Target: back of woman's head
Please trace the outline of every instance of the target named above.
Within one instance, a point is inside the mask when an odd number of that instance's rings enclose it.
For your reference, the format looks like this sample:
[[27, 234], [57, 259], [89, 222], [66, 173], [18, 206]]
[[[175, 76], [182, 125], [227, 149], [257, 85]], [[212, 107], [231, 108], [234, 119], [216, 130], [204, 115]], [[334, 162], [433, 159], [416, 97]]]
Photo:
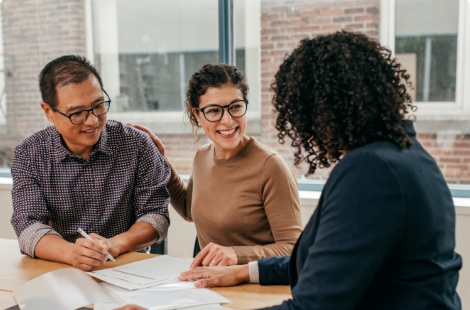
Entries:
[[[375, 41], [362, 34], [344, 31], [301, 41], [300, 45], [284, 60], [271, 87], [274, 92], [273, 103], [278, 114], [275, 128], [279, 130], [279, 141], [283, 143], [286, 135], [292, 139], [292, 146], [296, 148], [295, 159], [296, 164], [305, 161], [310, 165], [309, 174], [313, 173], [317, 167], [328, 167], [333, 162], [337, 161], [343, 153], [376, 141], [391, 141], [401, 148], [411, 145], [411, 141], [405, 132], [402, 124], [410, 107], [412, 110], [411, 98], [406, 91], [405, 84], [409, 77], [406, 72], [391, 56], [391, 52]], [[301, 153], [301, 148], [305, 149], [308, 154], [305, 158]]]
[[197, 135], [196, 130], [200, 127], [196, 118], [192, 113], [192, 108], [199, 108], [199, 98], [206, 93], [208, 88], [216, 88], [228, 84], [232, 84], [236, 88], [240, 89], [244, 98], [246, 98], [248, 94], [248, 87], [245, 76], [235, 66], [224, 64], [206, 64], [199, 70], [192, 75], [188, 83], [186, 91], [186, 97], [185, 101], [186, 113], [189, 118], [193, 128], [193, 132]]

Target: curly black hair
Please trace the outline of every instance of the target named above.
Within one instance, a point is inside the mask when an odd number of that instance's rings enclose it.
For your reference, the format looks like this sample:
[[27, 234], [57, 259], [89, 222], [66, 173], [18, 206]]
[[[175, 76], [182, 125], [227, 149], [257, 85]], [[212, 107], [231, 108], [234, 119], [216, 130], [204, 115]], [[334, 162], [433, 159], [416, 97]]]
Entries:
[[[286, 135], [292, 139], [291, 145], [295, 148], [295, 166], [305, 161], [310, 165], [307, 175], [312, 174], [318, 168], [328, 167], [333, 163], [338, 161], [344, 152], [350, 151], [375, 141], [390, 141], [402, 148], [409, 146], [413, 143], [405, 132], [402, 123], [409, 109], [414, 111], [416, 107], [412, 103], [404, 83], [411, 85], [408, 74], [391, 55], [391, 51], [383, 47], [379, 43], [363, 34], [346, 31], [331, 34], [319, 36], [313, 39], [304, 39], [294, 51], [284, 59], [270, 88], [274, 91], [273, 103], [274, 111], [278, 113], [275, 126], [278, 131], [279, 142], [284, 144]], [[301, 148], [305, 149], [308, 155], [302, 155]]]
[[189, 119], [192, 125], [192, 129], [197, 141], [199, 138], [197, 134], [197, 131], [200, 127], [196, 118], [192, 112], [192, 108], [199, 108], [199, 98], [206, 93], [207, 89], [212, 87], [216, 88], [228, 84], [232, 84], [241, 91], [244, 98], [247, 97], [249, 88], [246, 81], [246, 76], [234, 66], [225, 64], [206, 64], [191, 76], [186, 91], [185, 108], [186, 108], [185, 112]]

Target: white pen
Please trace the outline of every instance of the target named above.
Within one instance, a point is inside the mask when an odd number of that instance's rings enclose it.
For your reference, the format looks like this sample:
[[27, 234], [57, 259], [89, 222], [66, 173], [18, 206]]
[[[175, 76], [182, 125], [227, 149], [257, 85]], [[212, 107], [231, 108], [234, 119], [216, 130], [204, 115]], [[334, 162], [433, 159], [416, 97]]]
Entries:
[[[77, 229], [78, 233], [80, 233], [83, 237], [87, 239], [95, 242], [95, 240], [90, 237], [87, 233], [80, 228]], [[115, 262], [115, 260], [107, 251], [105, 254], [110, 260]]]

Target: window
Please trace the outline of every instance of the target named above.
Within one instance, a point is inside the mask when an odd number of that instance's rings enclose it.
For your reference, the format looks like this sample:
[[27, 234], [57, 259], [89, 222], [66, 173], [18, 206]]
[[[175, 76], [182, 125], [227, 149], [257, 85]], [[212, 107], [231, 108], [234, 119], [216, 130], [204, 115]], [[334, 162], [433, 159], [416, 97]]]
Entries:
[[[414, 101], [419, 102], [456, 102], [457, 50], [458, 18], [458, 1], [440, 0], [432, 0], [432, 2], [396, 0], [395, 55], [407, 66], [414, 81]], [[420, 9], [425, 5], [430, 7], [425, 10]]]
[[[463, 83], [470, 78], [470, 66], [463, 55], [470, 53], [470, 43], [468, 38], [470, 9], [470, 3], [465, 0], [415, 0], [411, 1], [401, 0], [382, 1], [381, 36], [382, 43], [390, 47], [397, 58], [411, 74], [413, 86], [411, 92], [418, 107], [417, 115], [422, 125], [421, 131], [432, 132], [432, 128], [454, 130], [458, 132], [465, 125], [462, 121], [470, 118], [470, 89]], [[453, 125], [436, 126], [436, 122], [452, 121]]]
[[[92, 15], [89, 21], [92, 25], [94, 41], [94, 61], [100, 70], [106, 87], [114, 103], [111, 108], [110, 117], [125, 122], [142, 122], [159, 132], [180, 133], [190, 132], [189, 126], [184, 126], [182, 114], [184, 110], [185, 89], [190, 76], [206, 63], [219, 63], [218, 48], [218, 1], [194, 0], [168, 1], [162, 0], [116, 0], [110, 1], [96, 0], [92, 2]], [[250, 45], [251, 49], [246, 53], [245, 44], [245, 12], [253, 7], [251, 1], [239, 0], [233, 2], [235, 37], [235, 64], [244, 73], [246, 57], [252, 63], [257, 61], [257, 42]], [[259, 110], [256, 100], [249, 100], [255, 103], [250, 109]], [[252, 71], [247, 74], [253, 76], [260, 73]], [[253, 95], [258, 95], [256, 87]]]

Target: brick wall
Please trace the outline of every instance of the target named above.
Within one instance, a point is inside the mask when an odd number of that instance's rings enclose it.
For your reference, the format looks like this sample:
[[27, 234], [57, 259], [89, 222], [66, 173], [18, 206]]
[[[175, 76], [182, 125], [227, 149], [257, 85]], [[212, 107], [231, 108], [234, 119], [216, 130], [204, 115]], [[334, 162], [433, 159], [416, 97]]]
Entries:
[[8, 127], [9, 134], [19, 138], [28, 136], [48, 125], [39, 104], [41, 100], [38, 89], [37, 76], [46, 63], [60, 55], [69, 54], [86, 54], [86, 45], [84, 13], [84, 5], [83, 0], [4, 0], [1, 4], [5, 67], [7, 72], [6, 79], [6, 88]]
[[63, 54], [86, 54], [86, 45], [84, 11], [84, 0], [3, 0], [1, 4], [4, 56], [6, 83], [7, 115], [7, 125], [8, 135], [0, 135], [0, 166], [7, 166], [11, 165], [12, 148], [28, 136], [49, 125], [40, 107], [41, 98], [38, 90], [37, 77], [40, 71], [47, 62]]

